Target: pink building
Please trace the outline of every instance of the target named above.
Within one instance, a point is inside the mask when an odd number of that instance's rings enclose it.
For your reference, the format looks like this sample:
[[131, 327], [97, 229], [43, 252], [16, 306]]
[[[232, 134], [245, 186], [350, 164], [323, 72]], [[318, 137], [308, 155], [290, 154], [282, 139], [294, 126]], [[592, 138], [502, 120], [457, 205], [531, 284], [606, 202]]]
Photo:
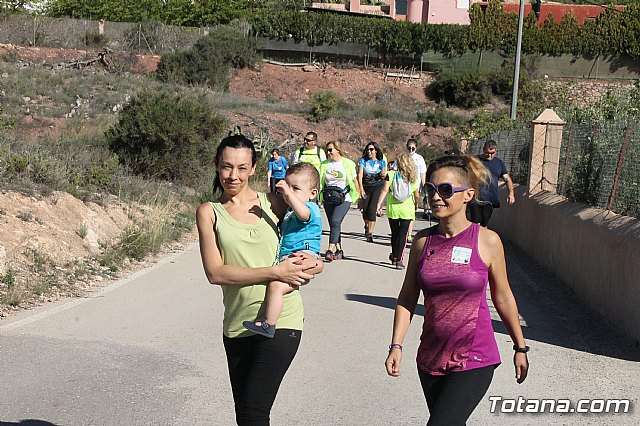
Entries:
[[470, 23], [469, 16], [469, 6], [477, 1], [471, 0], [388, 0], [388, 5], [378, 6], [370, 6], [360, 4], [360, 0], [350, 0], [349, 5], [339, 4], [317, 3], [312, 4], [312, 9], [329, 9], [344, 13], [384, 15], [397, 20], [406, 20], [417, 23], [444, 24], [460, 24], [467, 25]]

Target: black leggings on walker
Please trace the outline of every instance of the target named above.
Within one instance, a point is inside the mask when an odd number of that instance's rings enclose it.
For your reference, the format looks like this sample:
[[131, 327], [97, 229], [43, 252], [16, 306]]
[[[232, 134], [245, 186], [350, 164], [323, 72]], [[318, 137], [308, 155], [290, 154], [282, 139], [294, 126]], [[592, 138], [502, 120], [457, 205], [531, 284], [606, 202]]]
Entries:
[[400, 261], [403, 259], [403, 255], [407, 239], [408, 230], [411, 220], [405, 219], [394, 219], [388, 218], [389, 223], [391, 232], [391, 244], [392, 258]]
[[442, 376], [431, 375], [418, 368], [419, 376], [430, 414], [427, 426], [463, 426], [489, 388], [496, 365], [485, 367], [453, 373]]
[[299, 346], [302, 332], [298, 330], [286, 329], [277, 329], [274, 338], [267, 338], [259, 335], [237, 338], [222, 337], [226, 353], [230, 379], [235, 406], [236, 421], [239, 426], [268, 426], [270, 421], [270, 411], [281, 383], [285, 374], [294, 358]]

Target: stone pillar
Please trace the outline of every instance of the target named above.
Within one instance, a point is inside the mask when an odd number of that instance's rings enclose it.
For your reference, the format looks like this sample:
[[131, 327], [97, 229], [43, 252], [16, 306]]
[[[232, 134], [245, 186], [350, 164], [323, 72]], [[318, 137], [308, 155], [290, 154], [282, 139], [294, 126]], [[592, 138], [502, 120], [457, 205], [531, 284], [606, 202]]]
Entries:
[[390, 0], [389, 3], [390, 11], [389, 9], [390, 17], [394, 19], [396, 18], [396, 0]]
[[545, 109], [537, 118], [532, 121], [532, 140], [530, 148], [529, 166], [528, 193], [529, 197], [541, 191], [547, 191], [553, 193], [557, 191], [560, 151], [564, 121], [551, 109]]
[[104, 19], [100, 19], [98, 23], [98, 31], [100, 35], [104, 35], [105, 32], [104, 27], [105, 23]]
[[349, 11], [352, 12], [360, 12], [360, 0], [350, 0], [349, 3]]

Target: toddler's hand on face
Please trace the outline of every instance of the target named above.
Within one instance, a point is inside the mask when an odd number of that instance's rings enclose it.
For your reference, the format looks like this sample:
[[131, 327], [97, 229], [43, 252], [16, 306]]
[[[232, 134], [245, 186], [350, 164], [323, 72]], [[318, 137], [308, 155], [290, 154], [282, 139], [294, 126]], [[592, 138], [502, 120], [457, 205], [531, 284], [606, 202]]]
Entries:
[[290, 194], [290, 188], [286, 181], [282, 180], [276, 184], [276, 188], [277, 192], [282, 194], [285, 198], [285, 201], [287, 201]]

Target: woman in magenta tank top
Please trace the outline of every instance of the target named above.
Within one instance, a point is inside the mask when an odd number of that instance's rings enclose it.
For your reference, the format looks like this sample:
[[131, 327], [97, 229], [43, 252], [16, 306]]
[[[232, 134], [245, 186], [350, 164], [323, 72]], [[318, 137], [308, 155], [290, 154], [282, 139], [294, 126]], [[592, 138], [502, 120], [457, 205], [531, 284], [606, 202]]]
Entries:
[[464, 425], [490, 385], [494, 370], [501, 362], [492, 326], [491, 318], [486, 299], [486, 287], [490, 288], [492, 301], [513, 342], [516, 383], [521, 383], [526, 379], [528, 369], [527, 350], [518, 315], [518, 309], [507, 279], [505, 257], [500, 237], [494, 232], [468, 221], [465, 214], [466, 206], [475, 196], [481, 183], [487, 179], [487, 169], [474, 157], [464, 155], [441, 157], [430, 164], [427, 171], [426, 191], [434, 216], [440, 220], [438, 225], [417, 233], [412, 245], [406, 275], [396, 304], [392, 341], [386, 363], [387, 374], [395, 377], [399, 376], [402, 357], [402, 344], [418, 301], [420, 291], [424, 292], [425, 310], [424, 322], [417, 357], [418, 372], [429, 411], [428, 425]]

